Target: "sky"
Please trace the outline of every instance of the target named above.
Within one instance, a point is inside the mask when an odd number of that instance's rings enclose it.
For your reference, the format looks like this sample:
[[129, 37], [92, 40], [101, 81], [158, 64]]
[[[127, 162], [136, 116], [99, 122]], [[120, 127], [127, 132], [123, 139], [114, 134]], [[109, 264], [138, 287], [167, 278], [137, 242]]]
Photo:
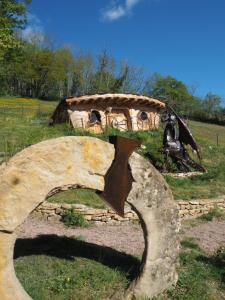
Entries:
[[81, 49], [87, 52], [98, 53], [104, 49], [119, 61], [126, 61], [130, 64], [139, 67], [143, 67], [146, 77], [157, 71], [163, 75], [171, 75], [188, 85], [196, 88], [195, 95], [204, 96], [209, 92], [218, 94], [225, 99], [225, 0], [62, 0], [34, 0], [29, 7], [29, 22], [24, 34], [34, 31], [40, 31], [50, 35], [58, 46], [69, 46], [75, 50]]

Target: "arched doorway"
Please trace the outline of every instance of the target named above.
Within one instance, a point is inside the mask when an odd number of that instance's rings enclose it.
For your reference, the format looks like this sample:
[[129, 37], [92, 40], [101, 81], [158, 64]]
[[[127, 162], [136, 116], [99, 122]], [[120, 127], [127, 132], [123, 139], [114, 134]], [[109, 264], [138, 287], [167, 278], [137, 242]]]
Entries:
[[111, 108], [109, 112], [107, 112], [107, 125], [111, 127], [117, 129], [121, 131], [125, 131], [133, 129], [132, 128], [131, 118], [130, 116], [129, 109], [123, 108], [125, 109], [117, 108]]
[[89, 115], [89, 129], [95, 133], [101, 133], [103, 130], [102, 125], [102, 121], [100, 112], [97, 110], [92, 110]]

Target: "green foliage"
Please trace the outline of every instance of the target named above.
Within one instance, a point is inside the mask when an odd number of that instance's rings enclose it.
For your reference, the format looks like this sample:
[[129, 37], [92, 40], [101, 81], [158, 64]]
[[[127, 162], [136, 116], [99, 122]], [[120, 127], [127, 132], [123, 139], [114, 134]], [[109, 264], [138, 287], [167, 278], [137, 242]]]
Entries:
[[202, 299], [206, 300], [211, 299], [222, 299], [225, 292], [224, 269], [224, 250], [220, 250], [212, 256], [205, 256], [199, 249], [195, 249], [188, 252], [182, 252], [180, 255], [180, 259], [179, 278], [176, 287], [168, 292], [169, 299], [186, 300], [197, 300]]
[[180, 242], [180, 243], [182, 247], [192, 249], [199, 250], [200, 252], [200, 249], [198, 245], [196, 243], [193, 238], [187, 238], [183, 240]]
[[[65, 98], [71, 95], [87, 94], [92, 93], [115, 92], [120, 91], [128, 75], [129, 71], [128, 66], [117, 67], [113, 59], [105, 53], [98, 58], [100, 59], [96, 62], [93, 56], [82, 54], [75, 56], [69, 48], [61, 48], [54, 50], [46, 45], [41, 45], [37, 42], [32, 43], [24, 42], [23, 48], [18, 52], [15, 60], [7, 60], [7, 63], [4, 67], [4, 71], [2, 75], [7, 78], [7, 87], [2, 86], [2, 92], [7, 89], [11, 93], [28, 97], [37, 97], [43, 99], [60, 99]], [[115, 73], [118, 68], [119, 75]]]
[[63, 223], [68, 226], [72, 226], [87, 227], [87, 223], [83, 215], [79, 213], [72, 209], [68, 209], [70, 210], [66, 210], [63, 215], [62, 218]]
[[15, 30], [19, 29], [23, 29], [26, 23], [26, 4], [32, 1], [1, 0], [0, 5], [0, 22], [1, 26], [0, 35], [0, 62], [5, 59], [8, 59], [10, 54], [12, 50], [17, 50], [22, 46], [21, 42], [15, 35]]
[[224, 212], [220, 209], [216, 207], [212, 209], [211, 209], [209, 213], [202, 215], [199, 217], [197, 217], [201, 220], [206, 221], [211, 221], [215, 218], [216, 219], [224, 219], [225, 221], [225, 216]]
[[163, 76], [157, 73], [146, 80], [145, 85], [143, 92], [146, 94], [162, 100], [164, 101], [177, 111], [181, 115], [200, 121], [218, 124], [225, 124], [224, 108], [221, 107], [221, 97], [212, 93], [208, 93], [203, 99], [193, 96], [189, 88], [181, 81], [171, 76]]
[[222, 101], [221, 97], [215, 94], [210, 93], [209, 92], [201, 102], [201, 106], [196, 110], [193, 113], [193, 118], [200, 121], [218, 124], [225, 125], [225, 109], [221, 107], [221, 101]]
[[222, 247], [221, 246], [211, 258], [211, 261], [213, 264], [221, 269], [222, 281], [225, 286], [225, 246]]
[[159, 74], [154, 74], [150, 79], [146, 81], [144, 92], [156, 98], [164, 100], [168, 104], [172, 107], [179, 113], [183, 115], [190, 115], [190, 108], [197, 107], [198, 103], [197, 99], [190, 94], [186, 85], [182, 82], [171, 76], [164, 77]]

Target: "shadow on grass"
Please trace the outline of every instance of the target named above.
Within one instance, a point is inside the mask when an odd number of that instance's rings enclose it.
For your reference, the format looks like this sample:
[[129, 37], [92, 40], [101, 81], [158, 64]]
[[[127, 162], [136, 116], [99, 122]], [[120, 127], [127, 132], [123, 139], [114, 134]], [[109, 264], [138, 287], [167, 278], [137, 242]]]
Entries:
[[205, 263], [211, 266], [215, 269], [216, 269], [218, 273], [221, 277], [221, 280], [224, 285], [225, 283], [225, 248], [221, 248], [213, 255], [209, 257], [201, 255], [197, 257], [197, 261], [200, 261]]
[[127, 279], [131, 281], [136, 277], [140, 268], [140, 261], [133, 256], [113, 249], [109, 247], [103, 246], [98, 245], [73, 238], [66, 237], [62, 236], [52, 235], [41, 235], [35, 238], [17, 239], [16, 242], [14, 252], [14, 259], [21, 257], [33, 255], [46, 255], [69, 260], [73, 260], [77, 257], [81, 257], [93, 260], [114, 269], [121, 271], [126, 274]]

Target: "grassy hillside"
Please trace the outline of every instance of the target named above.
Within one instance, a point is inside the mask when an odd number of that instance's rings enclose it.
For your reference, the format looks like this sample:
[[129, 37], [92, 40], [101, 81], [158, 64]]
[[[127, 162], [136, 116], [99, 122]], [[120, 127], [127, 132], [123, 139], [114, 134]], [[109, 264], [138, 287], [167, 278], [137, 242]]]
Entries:
[[[208, 172], [203, 175], [190, 178], [182, 179], [167, 178], [167, 181], [171, 187], [176, 199], [183, 199], [215, 197], [225, 194], [225, 127], [221, 126], [191, 121], [189, 125], [191, 129], [194, 136], [201, 147], [203, 159], [202, 163], [206, 168]], [[218, 136], [218, 147], [217, 144], [217, 134]]]
[[[61, 136], [78, 135], [89, 135], [89, 133], [75, 130], [66, 124], [51, 127], [47, 126], [47, 121], [58, 102], [50, 101], [42, 101], [35, 99], [13, 98], [0, 98], [0, 160], [6, 160], [15, 153], [28, 146], [47, 139]], [[209, 172], [203, 175], [184, 179], [175, 179], [167, 176], [166, 179], [172, 189], [176, 199], [185, 199], [215, 197], [225, 194], [225, 127], [221, 126], [191, 121], [189, 125], [194, 135], [202, 150], [203, 159], [203, 163]], [[156, 167], [160, 167], [163, 162], [163, 157], [159, 150], [162, 144], [162, 129], [149, 132], [133, 132], [121, 133], [112, 129], [104, 135], [96, 136], [107, 141], [107, 134], [117, 134], [133, 138], [137, 138], [141, 140], [147, 149], [140, 149], [139, 152], [150, 159]], [[61, 199], [65, 198], [70, 203], [73, 192], [69, 191], [59, 197]]]

